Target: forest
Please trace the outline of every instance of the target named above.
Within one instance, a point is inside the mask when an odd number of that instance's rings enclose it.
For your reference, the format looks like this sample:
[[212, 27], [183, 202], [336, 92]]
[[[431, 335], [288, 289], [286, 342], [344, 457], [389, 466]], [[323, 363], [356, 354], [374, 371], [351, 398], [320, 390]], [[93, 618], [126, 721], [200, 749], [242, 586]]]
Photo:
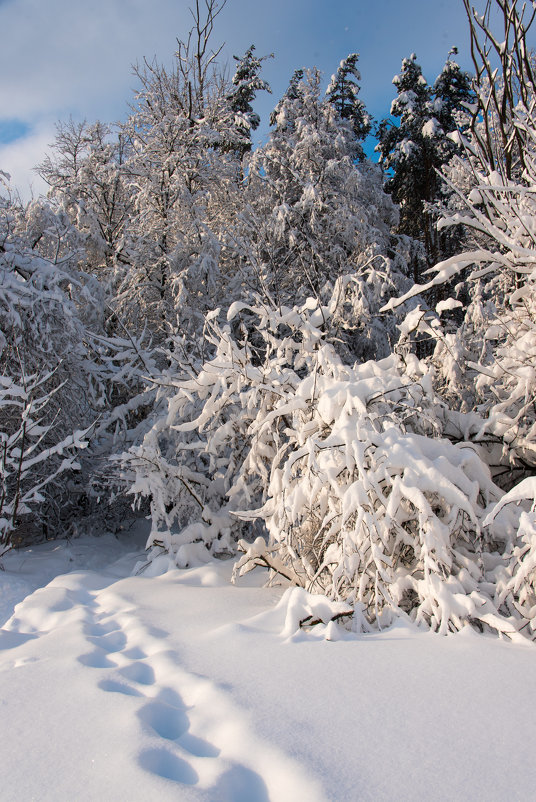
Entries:
[[469, 627], [517, 641], [536, 638], [536, 61], [526, 39], [536, 12], [535, 2], [491, 0], [479, 11], [463, 0], [470, 32], [473, 74], [461, 70], [453, 47], [437, 80], [429, 85], [414, 53], [402, 60], [388, 119], [372, 120], [360, 98], [359, 54], [345, 56], [328, 82], [314, 67], [295, 70], [284, 96], [274, 102], [267, 142], [254, 149], [251, 136], [261, 123], [253, 107], [258, 93], [271, 92], [254, 45], [236, 59], [229, 76], [218, 61], [217, 20], [226, 0], [194, 0], [192, 30], [178, 42], [172, 68], [147, 59], [136, 66], [138, 89], [123, 123], [60, 121], [51, 153], [37, 169], [50, 188], [46, 197], [23, 203], [0, 170], [0, 556], [21, 545], [117, 527], [130, 515], [151, 516], [146, 565], [164, 553], [184, 568], [216, 558], [233, 560], [235, 580], [260, 564], [291, 585], [328, 598], [358, 633], [384, 627], [400, 616], [444, 634]]

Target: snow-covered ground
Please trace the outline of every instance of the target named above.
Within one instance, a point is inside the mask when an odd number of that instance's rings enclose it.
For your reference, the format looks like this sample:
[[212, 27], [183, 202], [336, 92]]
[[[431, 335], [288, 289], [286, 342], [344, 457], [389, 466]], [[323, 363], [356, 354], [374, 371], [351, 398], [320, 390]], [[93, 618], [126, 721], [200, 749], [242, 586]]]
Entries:
[[44, 545], [4, 556], [0, 580], [0, 794], [1, 802], [35, 800], [209, 800], [213, 802], [313, 802], [317, 800], [517, 800], [534, 798], [536, 763], [534, 759], [534, 711], [536, 707], [536, 650], [465, 632], [447, 639], [400, 623], [381, 633], [357, 636], [321, 625], [288, 637], [296, 598], [278, 588], [262, 588], [265, 577], [260, 570], [230, 585], [231, 563], [213, 562], [198, 568], [131, 575], [137, 561], [143, 559], [144, 533], [136, 530], [119, 540], [109, 535]]

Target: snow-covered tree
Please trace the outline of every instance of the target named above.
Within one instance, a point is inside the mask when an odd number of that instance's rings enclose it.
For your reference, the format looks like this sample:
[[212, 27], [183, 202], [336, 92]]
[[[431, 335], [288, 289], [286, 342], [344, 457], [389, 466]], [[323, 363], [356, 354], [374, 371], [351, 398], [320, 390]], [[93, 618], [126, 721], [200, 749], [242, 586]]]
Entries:
[[441, 165], [446, 164], [454, 154], [460, 152], [455, 140], [449, 135], [456, 131], [466, 132], [468, 125], [469, 111], [476, 98], [472, 86], [472, 76], [467, 72], [462, 70], [457, 62], [452, 57], [457, 55], [458, 51], [456, 47], [452, 48], [441, 72], [435, 81], [432, 90], [433, 110], [440, 127], [442, 134], [437, 143], [438, 154], [438, 160]]
[[[416, 55], [412, 54], [409, 58], [403, 59], [401, 73], [392, 79], [398, 94], [391, 106], [391, 115], [401, 119], [398, 126], [387, 119], [380, 123], [378, 131], [380, 162], [387, 173], [391, 174], [386, 183], [386, 189], [400, 206], [400, 230], [419, 239], [430, 226], [423, 226], [423, 200], [430, 201], [434, 198], [436, 183], [429, 151], [429, 137], [435, 132], [431, 106], [431, 91], [416, 60]], [[427, 251], [431, 250], [427, 241]]]
[[[450, 57], [432, 88], [428, 85], [414, 54], [403, 60], [401, 72], [392, 79], [398, 94], [391, 107], [391, 116], [400, 119], [398, 126], [389, 119], [383, 120], [378, 127], [380, 162], [387, 174], [386, 189], [400, 206], [399, 231], [421, 240], [425, 245], [429, 265], [436, 263], [443, 253], [442, 247], [429, 206], [442, 198], [442, 183], [437, 172], [451, 157], [458, 146], [447, 136], [459, 126], [457, 114], [472, 97], [469, 77]], [[419, 267], [416, 263], [414, 271], [415, 281], [420, 280]]]
[[[4, 484], [3, 514], [10, 525], [3, 531], [10, 533], [24, 522], [35, 536], [72, 532], [75, 515], [80, 516], [88, 503], [91, 483], [115, 446], [124, 448], [123, 435], [133, 426], [141, 404], [149, 398], [141, 384], [141, 375], [151, 371], [151, 360], [143, 354], [144, 344], [125, 331], [112, 336], [106, 290], [94, 273], [84, 270], [90, 261], [86, 253], [87, 237], [73, 225], [68, 212], [47, 201], [34, 201], [26, 206], [8, 198], [0, 203], [0, 367], [3, 400], [0, 404], [0, 434], [4, 451], [2, 473]], [[76, 461], [73, 456], [73, 448], [82, 442], [88, 446]]]
[[252, 104], [258, 91], [266, 91], [271, 93], [270, 85], [259, 75], [264, 60], [274, 55], [257, 58], [254, 54], [255, 46], [251, 45], [242, 58], [233, 56], [237, 63], [235, 73], [232, 80], [233, 87], [227, 98], [235, 115], [235, 125], [244, 137], [249, 138], [249, 145], [246, 140], [239, 146], [239, 150], [243, 153], [251, 150], [251, 131], [256, 131], [260, 123], [260, 117], [253, 109]]
[[351, 272], [358, 276], [362, 303], [349, 312], [347, 337], [353, 340], [352, 350], [356, 359], [372, 353], [386, 354], [389, 349], [389, 335], [376, 316], [379, 300], [403, 284], [406, 267], [400, 241], [389, 234], [397, 219], [395, 207], [383, 191], [381, 174], [378, 168], [367, 161], [356, 164], [356, 139], [351, 120], [341, 118], [334, 104], [320, 95], [320, 73], [313, 71], [301, 76], [295, 72], [288, 91], [278, 105], [273, 119], [274, 127], [267, 145], [255, 151], [251, 160], [245, 199], [247, 204], [240, 220], [239, 240], [253, 289], [263, 292], [270, 303], [289, 305], [314, 293], [327, 302], [339, 277]]
[[78, 271], [81, 243], [66, 214], [56, 214], [49, 205], [34, 202], [26, 207], [8, 197], [0, 206], [0, 383], [1, 514], [0, 537], [3, 548], [9, 546], [19, 526], [28, 521], [45, 523], [52, 534], [58, 521], [56, 503], [77, 464], [73, 454], [77, 445], [84, 445], [82, 431], [90, 422], [90, 384], [84, 365], [87, 354], [83, 335], [85, 322], [99, 317], [99, 294], [94, 280]]
[[[289, 82], [289, 85], [284, 95], [278, 102], [275, 108], [271, 113], [270, 118], [270, 125], [276, 127], [278, 131], [287, 128], [292, 128], [293, 122], [293, 117], [288, 113], [298, 106], [292, 102], [299, 100], [302, 92], [305, 70], [301, 68], [295, 70]], [[284, 110], [284, 113], [280, 113]]]
[[[457, 53], [457, 48], [452, 48], [448, 58], [432, 89], [433, 109], [439, 126], [435, 130], [433, 138], [435, 169], [438, 173], [445, 170], [454, 155], [459, 154], [460, 148], [455, 133], [465, 134], [470, 124], [470, 110], [475, 101], [475, 94], [472, 87], [472, 76], [467, 72], [463, 71], [453, 58]], [[462, 226], [439, 230], [435, 224], [433, 235], [435, 239], [436, 259], [444, 259], [460, 250], [465, 233]], [[434, 225], [438, 218], [438, 210], [456, 201], [446, 182], [439, 177], [436, 194], [431, 206], [425, 206], [425, 210], [432, 213]]]
[[202, 330], [202, 313], [209, 308], [219, 295], [222, 217], [233, 214], [234, 205], [233, 194], [238, 191], [241, 177], [240, 153], [249, 142], [249, 135], [235, 126], [235, 114], [229, 102], [229, 86], [214, 67], [218, 52], [210, 49], [210, 39], [215, 17], [222, 6], [213, 0], [208, 0], [204, 19], [197, 3], [194, 15], [195, 24], [186, 41], [179, 41], [174, 65], [169, 69], [155, 62], [146, 62], [136, 70], [141, 84], [130, 118], [122, 129], [129, 146], [127, 183], [132, 196], [134, 209], [130, 223], [129, 243], [132, 265], [124, 274], [124, 280], [117, 293], [117, 308], [124, 319], [138, 332], [147, 322], [157, 339], [167, 336], [167, 326], [177, 324], [193, 331]]
[[360, 86], [361, 76], [357, 66], [359, 54], [353, 53], [342, 60], [336, 72], [332, 77], [326, 93], [328, 101], [334, 105], [341, 120], [346, 120], [350, 122], [356, 139], [356, 159], [361, 162], [365, 157], [361, 142], [368, 136], [371, 129], [371, 119], [365, 109], [364, 103], [358, 97]]
[[68, 214], [71, 221], [83, 236], [87, 265], [93, 272], [102, 272], [103, 268], [110, 268], [117, 264], [128, 263], [129, 256], [125, 251], [127, 236], [128, 220], [132, 210], [129, 194], [126, 187], [124, 169], [126, 154], [126, 143], [124, 137], [110, 126], [98, 122], [94, 124], [70, 122], [57, 125], [57, 134], [51, 152], [37, 170], [49, 185], [49, 197], [57, 206]]

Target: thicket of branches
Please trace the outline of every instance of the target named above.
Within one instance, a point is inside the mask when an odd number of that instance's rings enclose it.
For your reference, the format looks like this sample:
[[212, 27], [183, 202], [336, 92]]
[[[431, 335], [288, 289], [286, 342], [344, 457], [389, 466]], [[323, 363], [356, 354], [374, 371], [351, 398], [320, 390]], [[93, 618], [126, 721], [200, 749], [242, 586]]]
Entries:
[[[251, 132], [259, 122], [252, 105], [257, 91], [270, 91], [253, 46], [236, 59], [236, 74], [226, 80], [211, 41], [222, 2], [206, 0], [194, 6], [192, 32], [179, 45], [172, 68], [146, 61], [135, 70], [141, 84], [127, 121], [120, 126], [62, 123], [54, 149], [40, 169], [50, 186], [49, 200], [25, 206], [3, 200], [0, 249], [1, 379], [0, 390], [0, 553], [22, 538], [27, 521], [71, 531], [103, 508], [97, 500], [123, 493], [151, 509], [151, 557], [166, 550], [182, 566], [240, 551], [235, 578], [258, 564], [270, 567], [273, 577], [349, 604], [358, 630], [382, 625], [401, 614], [444, 633], [470, 626], [511, 637], [534, 636], [536, 604], [536, 446], [535, 389], [536, 98], [532, 59], [525, 40], [532, 19], [516, 0], [488, 2], [481, 16], [466, 1], [476, 77], [472, 80], [450, 59], [430, 90], [413, 55], [404, 61], [391, 121], [379, 126], [380, 149], [389, 179], [364, 156], [363, 143], [372, 123], [359, 96], [358, 55], [350, 53], [335, 72], [325, 94], [317, 70], [297, 70], [272, 115], [269, 141], [252, 152]], [[491, 29], [491, 8], [499, 12], [502, 30]]]

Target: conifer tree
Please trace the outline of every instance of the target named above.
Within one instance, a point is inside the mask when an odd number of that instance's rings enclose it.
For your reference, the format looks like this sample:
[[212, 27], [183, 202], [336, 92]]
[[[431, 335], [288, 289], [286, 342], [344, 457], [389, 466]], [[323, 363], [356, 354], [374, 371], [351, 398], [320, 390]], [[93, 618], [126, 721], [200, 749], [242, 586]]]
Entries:
[[[457, 54], [457, 48], [452, 48], [446, 62], [433, 87], [433, 107], [439, 126], [432, 141], [434, 147], [436, 171], [444, 171], [453, 156], [462, 152], [457, 136], [450, 136], [453, 132], [466, 133], [470, 123], [467, 109], [475, 100], [471, 76], [460, 67], [451, 57]], [[465, 229], [461, 226], [439, 229], [434, 226], [433, 233], [436, 244], [437, 259], [445, 259], [457, 252], [462, 247], [462, 241], [466, 235]], [[457, 205], [457, 201], [452, 191], [444, 180], [439, 178], [435, 201], [438, 211]]]
[[260, 118], [251, 105], [258, 91], [266, 91], [271, 93], [271, 89], [268, 83], [258, 75], [264, 60], [273, 57], [273, 53], [259, 58], [254, 55], [255, 47], [252, 43], [242, 58], [233, 56], [237, 64], [235, 73], [232, 80], [233, 89], [228, 96], [230, 107], [235, 115], [235, 124], [245, 140], [241, 145], [242, 152], [251, 151], [251, 131], [257, 129], [260, 123]]
[[[383, 191], [381, 170], [367, 160], [357, 163], [355, 133], [348, 119], [342, 119], [336, 108], [321, 92], [321, 77], [317, 70], [294, 73], [287, 91], [272, 115], [274, 127], [267, 144], [253, 153], [245, 194], [246, 205], [240, 221], [244, 266], [255, 272], [249, 284], [277, 306], [290, 305], [312, 294], [319, 297], [330, 296], [337, 278], [350, 273], [356, 277], [356, 300], [351, 349], [355, 359], [388, 352], [390, 335], [380, 320], [372, 318], [380, 300], [375, 294], [394, 292], [403, 282], [407, 265], [399, 250], [400, 238], [391, 239], [390, 233], [397, 220], [396, 207]], [[369, 279], [373, 269], [377, 270], [376, 281]]]
[[[398, 126], [390, 120], [383, 120], [378, 127], [380, 162], [389, 176], [386, 183], [386, 189], [400, 206], [399, 231], [422, 241], [425, 246], [429, 264], [434, 264], [442, 257], [441, 244], [428, 206], [440, 199], [442, 183], [437, 171], [456, 151], [457, 145], [446, 136], [458, 127], [456, 115], [471, 98], [470, 79], [450, 57], [433, 87], [429, 86], [414, 55], [403, 60], [401, 73], [392, 79], [398, 93], [391, 107], [391, 115], [400, 119]], [[421, 279], [416, 265], [415, 280]]]
[[397, 96], [391, 106], [391, 116], [401, 118], [398, 127], [389, 120], [383, 120], [378, 128], [379, 143], [377, 147], [381, 154], [380, 162], [387, 173], [391, 174], [386, 183], [386, 189], [400, 206], [400, 216], [399, 231], [424, 241], [428, 255], [432, 252], [432, 230], [424, 212], [423, 202], [433, 200], [437, 189], [437, 180], [435, 175], [430, 136], [439, 124], [433, 115], [431, 101], [432, 93], [414, 53], [403, 61], [401, 73], [392, 79], [397, 91]]
[[453, 47], [441, 72], [434, 83], [433, 90], [433, 108], [443, 134], [438, 141], [438, 148], [442, 147], [444, 151], [441, 155], [444, 164], [455, 153], [459, 152], [459, 148], [453, 140], [447, 135], [457, 130], [465, 131], [470, 123], [460, 124], [459, 114], [467, 116], [466, 107], [475, 101], [471, 75], [461, 69], [458, 63], [450, 57], [458, 53], [457, 47]]
[[[270, 118], [270, 125], [275, 127], [279, 130], [288, 127], [292, 127], [291, 118], [288, 113], [290, 109], [294, 110], [294, 105], [289, 105], [289, 101], [296, 101], [303, 95], [303, 87], [304, 71], [302, 68], [295, 70], [290, 80], [289, 85], [285, 93], [271, 113]], [[282, 114], [280, 112], [287, 112]]]
[[361, 76], [357, 66], [359, 54], [353, 53], [348, 55], [346, 59], [342, 60], [337, 71], [332, 77], [326, 93], [327, 100], [334, 105], [340, 119], [350, 121], [356, 140], [356, 159], [362, 161], [365, 157], [361, 143], [369, 134], [371, 127], [371, 119], [365, 109], [364, 103], [358, 97], [360, 89], [359, 83]]

